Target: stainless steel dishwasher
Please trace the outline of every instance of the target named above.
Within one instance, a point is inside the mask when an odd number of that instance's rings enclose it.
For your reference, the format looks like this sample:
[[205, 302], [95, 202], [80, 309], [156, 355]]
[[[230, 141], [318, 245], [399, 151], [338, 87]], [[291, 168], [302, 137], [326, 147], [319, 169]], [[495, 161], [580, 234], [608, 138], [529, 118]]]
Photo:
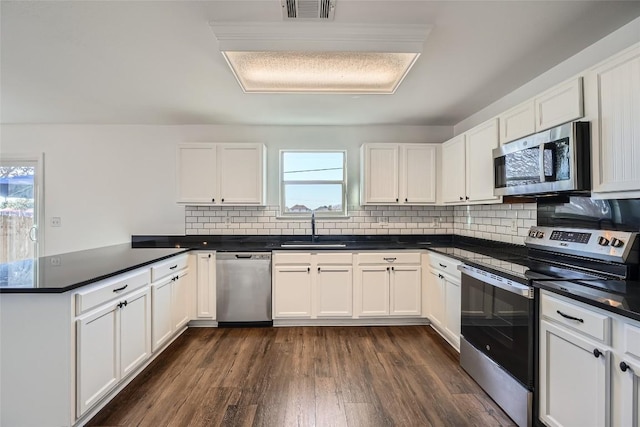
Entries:
[[216, 278], [217, 298], [216, 311], [218, 325], [222, 327], [245, 326], [272, 326], [271, 291], [271, 252], [217, 252], [216, 257]]

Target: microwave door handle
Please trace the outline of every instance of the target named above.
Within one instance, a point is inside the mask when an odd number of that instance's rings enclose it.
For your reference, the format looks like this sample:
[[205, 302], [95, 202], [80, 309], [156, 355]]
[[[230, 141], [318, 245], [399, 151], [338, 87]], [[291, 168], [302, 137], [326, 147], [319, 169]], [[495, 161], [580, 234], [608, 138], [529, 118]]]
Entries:
[[539, 173], [540, 183], [544, 183], [546, 180], [544, 169], [544, 148], [545, 144], [541, 143], [538, 147], [539, 147], [539, 160], [538, 158], [539, 164]]

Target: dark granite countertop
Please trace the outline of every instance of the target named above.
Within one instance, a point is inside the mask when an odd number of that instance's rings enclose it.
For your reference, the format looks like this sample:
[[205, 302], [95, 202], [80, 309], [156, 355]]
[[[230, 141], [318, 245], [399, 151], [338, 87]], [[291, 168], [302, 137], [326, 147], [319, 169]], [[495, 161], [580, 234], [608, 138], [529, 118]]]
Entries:
[[188, 249], [176, 248], [133, 249], [130, 243], [99, 248], [43, 257], [4, 264], [0, 264], [0, 293], [61, 293], [159, 261], [187, 251]]
[[587, 280], [580, 283], [576, 281], [537, 281], [533, 283], [534, 287], [550, 291], [607, 311], [621, 315], [628, 318], [640, 321], [640, 281], [634, 280], [610, 280], [606, 281], [595, 281], [591, 286]]

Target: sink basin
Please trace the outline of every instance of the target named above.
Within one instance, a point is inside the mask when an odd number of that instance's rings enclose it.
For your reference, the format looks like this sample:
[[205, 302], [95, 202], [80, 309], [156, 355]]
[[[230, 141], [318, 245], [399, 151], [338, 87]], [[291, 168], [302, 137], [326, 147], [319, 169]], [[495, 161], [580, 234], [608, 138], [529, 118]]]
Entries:
[[344, 242], [322, 242], [300, 241], [286, 241], [288, 242], [281, 243], [279, 247], [288, 248], [345, 248], [348, 244]]

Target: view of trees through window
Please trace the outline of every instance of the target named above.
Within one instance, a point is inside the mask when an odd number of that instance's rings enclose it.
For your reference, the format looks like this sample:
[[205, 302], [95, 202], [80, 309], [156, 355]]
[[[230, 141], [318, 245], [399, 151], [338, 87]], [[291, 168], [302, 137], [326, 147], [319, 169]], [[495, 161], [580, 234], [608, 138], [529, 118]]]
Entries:
[[330, 215], [345, 215], [345, 190], [346, 186], [345, 153], [341, 151], [332, 152], [324, 151], [283, 151], [281, 155], [281, 212], [284, 214], [297, 215], [309, 214], [313, 211]]

